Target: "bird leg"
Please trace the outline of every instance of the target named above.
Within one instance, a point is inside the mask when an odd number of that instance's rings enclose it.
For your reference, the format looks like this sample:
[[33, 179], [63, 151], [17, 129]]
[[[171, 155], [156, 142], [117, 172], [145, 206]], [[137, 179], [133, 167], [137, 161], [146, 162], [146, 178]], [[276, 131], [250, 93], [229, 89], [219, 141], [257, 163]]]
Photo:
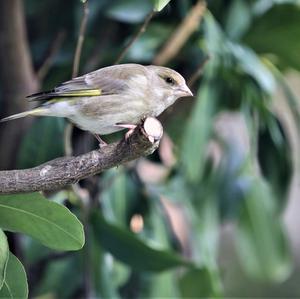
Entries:
[[130, 124], [125, 124], [119, 123], [117, 124], [116, 125], [116, 126], [122, 128], [129, 129], [126, 133], [125, 135], [125, 139], [126, 141], [133, 132], [136, 127], [136, 125]]
[[96, 139], [97, 139], [99, 143], [99, 147], [100, 149], [108, 145], [107, 144], [103, 139], [102, 141], [101, 137], [97, 134], [93, 134]]

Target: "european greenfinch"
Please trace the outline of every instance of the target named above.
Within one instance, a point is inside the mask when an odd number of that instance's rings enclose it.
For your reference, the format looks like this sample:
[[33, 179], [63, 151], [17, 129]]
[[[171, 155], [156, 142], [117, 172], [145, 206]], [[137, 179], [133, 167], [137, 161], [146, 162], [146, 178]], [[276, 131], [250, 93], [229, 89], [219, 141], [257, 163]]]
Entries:
[[31, 101], [39, 101], [43, 104], [34, 109], [7, 117], [0, 121], [6, 121], [27, 116], [44, 116], [65, 117], [81, 129], [92, 132], [100, 142], [100, 146], [105, 144], [98, 135], [106, 135], [126, 128], [133, 129], [140, 121], [144, 117], [150, 116], [155, 117], [162, 113], [165, 109], [171, 105], [180, 97], [192, 96], [192, 93], [188, 87], [183, 77], [177, 72], [167, 67], [155, 66], [151, 65], [147, 66], [136, 64], [122, 64], [102, 68], [58, 85], [54, 90], [33, 94], [27, 97]]

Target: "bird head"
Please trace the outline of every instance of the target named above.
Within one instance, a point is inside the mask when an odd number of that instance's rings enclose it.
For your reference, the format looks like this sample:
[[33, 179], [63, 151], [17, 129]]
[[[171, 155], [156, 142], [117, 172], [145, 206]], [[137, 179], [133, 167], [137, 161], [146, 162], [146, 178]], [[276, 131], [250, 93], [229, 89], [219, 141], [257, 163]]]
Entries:
[[185, 97], [189, 97], [194, 95], [188, 87], [184, 78], [177, 72], [171, 69], [166, 67], [156, 66], [151, 65], [146, 67], [153, 73], [153, 77], [154, 82], [153, 83], [157, 90], [163, 93], [163, 98], [167, 101], [169, 105], [173, 104], [178, 98]]

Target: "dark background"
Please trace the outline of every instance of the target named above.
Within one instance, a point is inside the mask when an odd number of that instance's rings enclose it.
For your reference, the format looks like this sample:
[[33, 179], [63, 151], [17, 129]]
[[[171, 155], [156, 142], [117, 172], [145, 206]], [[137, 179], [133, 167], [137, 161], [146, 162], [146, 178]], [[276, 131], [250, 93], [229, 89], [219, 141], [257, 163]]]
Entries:
[[[177, 70], [186, 78], [196, 97], [180, 100], [160, 117], [166, 133], [159, 150], [150, 156], [82, 181], [77, 187], [46, 195], [49, 199], [65, 204], [85, 224], [86, 242], [84, 249], [77, 252], [55, 252], [24, 236], [9, 234], [10, 248], [24, 264], [28, 277], [31, 296], [43, 295], [43, 298], [116, 297], [133, 298], [231, 296], [300, 296], [297, 278], [299, 274], [299, 166], [299, 105], [300, 33], [300, 10], [297, 1], [229, 0], [211, 0], [183, 46], [162, 63]], [[81, 1], [35, 0], [1, 0], [0, 8], [0, 118], [31, 108], [24, 96], [44, 89], [49, 89], [72, 77], [73, 62], [84, 6]], [[114, 64], [122, 51], [135, 34], [158, 1], [125, 0], [121, 1], [89, 0], [87, 4], [89, 11], [80, 62], [79, 75], [101, 67]], [[54, 118], [27, 118], [0, 124], [0, 169], [29, 168], [65, 154], [64, 146], [66, 121]], [[158, 56], [184, 18], [192, 18], [190, 13], [198, 1], [186, 0], [171, 0], [165, 8], [153, 16], [145, 31], [129, 49], [122, 61], [146, 64], [157, 63]], [[182, 267], [149, 270], [146, 261], [152, 260], [161, 265], [165, 262], [136, 245], [136, 238], [151, 247], [177, 253], [192, 262], [194, 269]], [[98, 146], [90, 134], [74, 129], [71, 135], [72, 152], [76, 154], [86, 152]], [[104, 222], [91, 222], [89, 216], [94, 208]], [[91, 232], [102, 226], [100, 243]], [[109, 141], [121, 138], [120, 134], [105, 139]], [[85, 199], [89, 204], [81, 205]]]

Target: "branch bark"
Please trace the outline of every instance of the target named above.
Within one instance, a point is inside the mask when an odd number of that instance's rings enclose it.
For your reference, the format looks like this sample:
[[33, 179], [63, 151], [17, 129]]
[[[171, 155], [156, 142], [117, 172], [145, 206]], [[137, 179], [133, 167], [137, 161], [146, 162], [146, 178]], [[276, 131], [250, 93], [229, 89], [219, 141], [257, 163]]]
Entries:
[[88, 153], [75, 157], [63, 157], [52, 160], [46, 163], [30, 169], [18, 170], [0, 171], [0, 194], [7, 194], [61, 189], [66, 186], [77, 182], [82, 179], [96, 174], [108, 169], [151, 153], [158, 147], [163, 131], [161, 124], [156, 118], [148, 117], [141, 123], [127, 139], [108, 145], [101, 149], [92, 151]]

